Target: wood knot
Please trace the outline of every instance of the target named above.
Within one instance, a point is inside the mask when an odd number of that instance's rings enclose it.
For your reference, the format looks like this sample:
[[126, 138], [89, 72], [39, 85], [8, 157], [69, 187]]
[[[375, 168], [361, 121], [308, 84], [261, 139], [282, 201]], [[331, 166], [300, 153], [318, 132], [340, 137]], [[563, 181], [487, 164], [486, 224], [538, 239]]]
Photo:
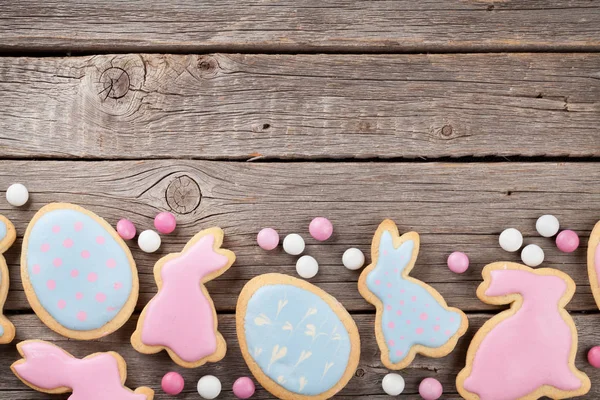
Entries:
[[364, 369], [360, 368], [358, 368], [355, 373], [355, 376], [358, 377], [363, 377], [365, 373]]
[[199, 73], [200, 77], [206, 79], [210, 79], [216, 77], [218, 73], [219, 67], [219, 63], [214, 57], [210, 56], [202, 56], [198, 58], [197, 66]]
[[442, 127], [441, 134], [446, 137], [448, 137], [452, 135], [453, 131], [453, 127], [450, 125], [446, 125]]
[[192, 212], [199, 206], [202, 195], [200, 188], [197, 182], [187, 175], [180, 175], [182, 176], [175, 177], [169, 184], [166, 190], [166, 201], [171, 210], [179, 214], [187, 214]]
[[111, 67], [103, 71], [99, 81], [102, 88], [98, 95], [104, 100], [108, 98], [119, 99], [125, 96], [129, 92], [130, 86], [130, 76], [124, 69], [117, 67]]

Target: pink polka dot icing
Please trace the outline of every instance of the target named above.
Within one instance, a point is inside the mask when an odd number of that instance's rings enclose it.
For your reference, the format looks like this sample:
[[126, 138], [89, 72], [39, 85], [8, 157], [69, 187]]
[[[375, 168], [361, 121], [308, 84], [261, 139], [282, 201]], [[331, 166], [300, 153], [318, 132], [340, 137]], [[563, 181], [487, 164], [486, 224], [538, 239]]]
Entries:
[[[99, 330], [93, 334], [103, 336], [109, 332], [99, 332], [101, 328], [117, 316], [127, 312], [126, 318], [132, 313], [135, 302], [128, 301], [133, 292], [134, 282], [137, 291], [137, 274], [128, 248], [110, 225], [88, 211], [76, 206], [65, 204], [53, 205], [42, 208], [32, 220], [24, 238], [26, 260], [22, 265], [24, 272], [24, 285], [32, 288], [26, 294], [37, 314], [39, 308], [45, 310], [58, 325], [57, 331], [68, 337], [72, 337], [69, 332], [88, 331]], [[114, 312], [107, 313], [109, 306]]]

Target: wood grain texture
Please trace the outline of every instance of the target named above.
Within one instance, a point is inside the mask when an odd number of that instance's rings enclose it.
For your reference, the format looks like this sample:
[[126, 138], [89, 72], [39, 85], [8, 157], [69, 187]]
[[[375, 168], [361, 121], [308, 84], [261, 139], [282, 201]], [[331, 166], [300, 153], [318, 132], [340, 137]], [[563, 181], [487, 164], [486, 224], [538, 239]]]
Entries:
[[[370, 260], [370, 242], [375, 229], [384, 218], [390, 218], [398, 224], [400, 232], [415, 230], [421, 234], [421, 250], [412, 276], [430, 283], [445, 297], [449, 305], [471, 312], [498, 309], [477, 300], [475, 293], [483, 266], [494, 261], [519, 261], [519, 255], [502, 251], [497, 242], [502, 229], [512, 226], [522, 230], [527, 243], [539, 243], [546, 252], [545, 266], [558, 268], [572, 276], [579, 288], [568, 309], [597, 311], [587, 278], [586, 259], [587, 237], [599, 217], [600, 171], [594, 163], [246, 163], [169, 160], [143, 161], [83, 162], [73, 161], [0, 161], [0, 187], [7, 187], [13, 181], [27, 182], [32, 200], [24, 209], [11, 208], [5, 203], [0, 204], [0, 213], [11, 219], [17, 229], [18, 241], [6, 254], [12, 284], [6, 306], [8, 310], [29, 310], [20, 282], [18, 262], [22, 237], [28, 222], [42, 205], [55, 201], [76, 203], [102, 216], [114, 226], [120, 218], [130, 218], [140, 230], [149, 229], [158, 211], [169, 210], [166, 193], [184, 177], [197, 184], [203, 196], [197, 207], [185, 214], [177, 214], [178, 228], [173, 235], [163, 235], [163, 245], [155, 255], [142, 253], [135, 242], [129, 242], [138, 266], [141, 294], [138, 310], [157, 292], [152, 272], [154, 264], [163, 254], [180, 251], [195, 233], [212, 226], [220, 226], [225, 232], [224, 247], [236, 252], [237, 260], [225, 274], [206, 285], [220, 311], [233, 312], [240, 289], [251, 277], [268, 272], [280, 272], [295, 275], [296, 258], [280, 251], [265, 252], [256, 245], [256, 234], [262, 227], [273, 226], [283, 235], [294, 232], [302, 234], [308, 243], [306, 253], [314, 256], [321, 265], [319, 274], [310, 281], [336, 296], [351, 312], [373, 312], [373, 307], [361, 298], [355, 285], [360, 272], [346, 270], [341, 264], [342, 251], [353, 246], [361, 248]], [[572, 254], [560, 253], [551, 239], [540, 238], [535, 229], [535, 220], [545, 212], [556, 215], [564, 228], [572, 228], [581, 235], [581, 246]], [[328, 217], [335, 226], [333, 239], [322, 243], [315, 242], [307, 233], [309, 221], [320, 214]], [[471, 260], [471, 268], [463, 275], [452, 274], [446, 265], [447, 255], [456, 250], [467, 252]]]
[[[164, 352], [154, 355], [144, 355], [136, 352], [128, 342], [137, 320], [136, 315], [119, 331], [101, 340], [83, 343], [63, 338], [48, 329], [34, 315], [18, 315], [11, 318], [17, 328], [16, 342], [28, 339], [39, 339], [51, 341], [80, 358], [94, 352], [117, 351], [125, 358], [128, 368], [128, 378], [126, 384], [130, 387], [148, 386], [156, 391], [156, 400], [173, 398], [164, 394], [160, 388], [160, 380], [167, 371], [175, 370], [182, 374], [186, 383], [184, 391], [178, 398], [195, 400], [199, 398], [195, 388], [197, 380], [203, 375], [211, 374], [221, 379], [223, 390], [219, 399], [235, 399], [230, 388], [237, 377], [251, 375], [241, 355], [236, 337], [234, 315], [219, 315], [219, 329], [228, 343], [227, 356], [219, 363], [206, 365], [197, 369], [184, 369], [174, 364]], [[460, 399], [455, 387], [455, 377], [464, 366], [466, 351], [474, 333], [491, 315], [469, 314], [470, 327], [464, 337], [460, 339], [454, 352], [444, 358], [434, 359], [417, 356], [411, 365], [400, 372], [407, 384], [402, 399], [420, 399], [417, 393], [419, 381], [427, 377], [436, 377], [444, 387], [444, 399]], [[361, 359], [354, 377], [336, 398], [369, 398], [384, 399], [385, 394], [381, 387], [381, 381], [388, 371], [381, 362], [378, 347], [372, 338], [375, 315], [354, 315], [361, 337]], [[600, 318], [599, 314], [582, 315], [578, 314], [573, 316], [578, 329], [580, 343], [576, 360], [577, 367], [586, 373], [593, 382], [600, 380], [600, 371], [590, 366], [586, 360], [587, 350], [600, 341], [600, 334], [597, 328]], [[26, 387], [8, 371], [0, 382], [0, 396], [10, 393], [22, 393], [10, 399], [48, 399], [48, 395], [39, 394]], [[7, 371], [10, 364], [19, 358], [14, 345], [0, 347], [0, 371]], [[274, 399], [265, 389], [258, 387], [254, 399]], [[600, 386], [592, 385], [591, 391], [585, 398], [597, 398], [600, 394]], [[69, 396], [53, 396], [53, 400], [65, 399]]]
[[593, 0], [531, 0], [525, 1], [454, 0], [392, 1], [317, 0], [293, 1], [180, 0], [170, 1], [167, 7], [161, 0], [138, 0], [123, 2], [117, 0], [93, 1], [22, 0], [0, 2], [0, 50], [17, 51], [81, 51], [94, 52], [119, 51], [198, 52], [219, 50], [248, 51], [381, 51], [389, 52], [474, 51], [596, 49], [600, 48], [600, 5]]
[[0, 158], [39, 158], [145, 159], [150, 158], [236, 159], [303, 159], [426, 158], [472, 156], [600, 156], [600, 54], [351, 55], [109, 55], [69, 58], [0, 58]]

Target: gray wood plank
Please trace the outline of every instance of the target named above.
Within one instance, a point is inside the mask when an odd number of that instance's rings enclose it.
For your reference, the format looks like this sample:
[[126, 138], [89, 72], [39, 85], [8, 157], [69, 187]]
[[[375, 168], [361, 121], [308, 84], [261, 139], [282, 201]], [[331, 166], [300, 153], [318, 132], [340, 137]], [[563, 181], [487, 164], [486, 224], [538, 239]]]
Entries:
[[600, 54], [483, 54], [455, 55], [212, 55], [109, 55], [69, 58], [0, 58], [0, 157], [121, 159], [172, 158], [216, 159], [306, 159], [427, 158], [471, 156], [600, 156], [600, 90]]
[[[154, 263], [164, 254], [180, 251], [189, 238], [205, 227], [220, 226], [225, 230], [225, 246], [237, 253], [237, 261], [227, 273], [207, 285], [220, 311], [233, 311], [240, 288], [252, 277], [267, 272], [295, 273], [296, 258], [280, 251], [265, 252], [256, 245], [255, 238], [261, 227], [272, 226], [283, 235], [294, 232], [302, 234], [308, 243], [306, 253], [314, 256], [321, 265], [320, 273], [311, 281], [333, 294], [352, 312], [372, 312], [374, 308], [361, 298], [356, 288], [358, 272], [346, 270], [341, 264], [341, 255], [346, 248], [356, 246], [368, 254], [373, 233], [383, 218], [395, 219], [401, 232], [415, 230], [421, 234], [421, 252], [413, 276], [430, 283], [445, 296], [449, 304], [471, 312], [495, 309], [480, 302], [474, 295], [483, 266], [494, 261], [519, 261], [519, 255], [502, 251], [497, 241], [502, 228], [513, 226], [523, 231], [527, 243], [539, 243], [546, 252], [545, 266], [559, 268], [572, 276], [579, 288], [568, 309], [597, 311], [587, 278], [586, 259], [587, 237], [599, 217], [600, 172], [596, 163], [257, 163], [164, 160], [93, 162], [71, 161], [0, 161], [0, 189], [16, 181], [24, 182], [31, 190], [31, 201], [25, 208], [15, 209], [0, 201], [0, 212], [14, 221], [18, 236], [17, 242], [6, 254], [12, 285], [6, 306], [7, 310], [29, 310], [20, 281], [18, 264], [21, 239], [28, 222], [42, 205], [55, 201], [72, 202], [86, 207], [114, 224], [121, 218], [131, 218], [140, 230], [151, 228], [154, 216], [161, 210], [177, 209], [178, 228], [173, 235], [163, 235], [163, 245], [158, 253], [149, 255], [141, 252], [133, 241], [129, 243], [138, 265], [141, 293], [138, 311], [157, 291], [152, 273]], [[544, 213], [556, 214], [564, 228], [572, 228], [581, 235], [581, 247], [571, 255], [559, 252], [552, 240], [539, 237], [535, 230], [535, 220]], [[330, 218], [334, 225], [334, 235], [328, 242], [318, 243], [308, 235], [308, 223], [319, 214]], [[447, 255], [456, 250], [464, 251], [470, 256], [472, 268], [463, 275], [453, 274], [445, 265]], [[197, 184], [196, 190], [180, 191], [183, 181], [186, 189]], [[203, 195], [198, 203], [198, 189]]]
[[[175, 365], [164, 352], [154, 355], [143, 355], [136, 352], [129, 343], [129, 338], [135, 327], [137, 316], [133, 317], [122, 329], [107, 337], [97, 341], [80, 342], [63, 338], [48, 329], [33, 315], [21, 315], [10, 317], [17, 329], [17, 336], [14, 343], [27, 339], [40, 339], [50, 341], [79, 357], [102, 351], [118, 351], [128, 364], [128, 376], [127, 383], [128, 387], [149, 386], [156, 391], [156, 400], [173, 398], [164, 394], [160, 388], [160, 380], [167, 371], [175, 370], [182, 374], [186, 383], [184, 392], [176, 398], [199, 399], [195, 388], [198, 379], [205, 374], [215, 375], [222, 381], [223, 391], [219, 399], [234, 399], [230, 386], [239, 376], [251, 376], [241, 356], [236, 337], [234, 315], [219, 315], [219, 329], [228, 343], [227, 356], [219, 363], [206, 365], [196, 369], [184, 369]], [[403, 398], [418, 399], [418, 383], [426, 377], [436, 377], [442, 384], [445, 392], [444, 399], [458, 399], [454, 381], [457, 374], [464, 366], [467, 347], [474, 333], [492, 315], [469, 314], [470, 327], [466, 335], [459, 342], [454, 352], [442, 359], [431, 359], [418, 356], [411, 366], [399, 372], [407, 382]], [[385, 398], [380, 382], [388, 371], [380, 361], [380, 355], [372, 332], [375, 315], [353, 315], [361, 335], [361, 359], [355, 376], [339, 394], [338, 398]], [[579, 344], [576, 366], [588, 374], [593, 383], [600, 379], [600, 371], [590, 366], [586, 359], [587, 350], [600, 342], [600, 334], [596, 328], [600, 319], [600, 314], [573, 315], [579, 334]], [[49, 399], [48, 395], [36, 394], [20, 382], [8, 369], [9, 365], [20, 357], [13, 344], [0, 347], [0, 370], [7, 371], [0, 382], [0, 398], [6, 398], [7, 393], [18, 394], [13, 399]], [[258, 385], [254, 399], [272, 399], [273, 397]], [[597, 398], [600, 394], [600, 386], [594, 384], [587, 398]], [[67, 396], [52, 396], [52, 399], [66, 399]]]
[[123, 2], [117, 0], [93, 1], [22, 0], [0, 2], [0, 50], [11, 51], [121, 51], [198, 52], [219, 50], [248, 51], [410, 51], [417, 52], [446, 51], [533, 50], [598, 49], [600, 45], [600, 7], [597, 2], [586, 0], [530, 0], [526, 2], [474, 0], [373, 1], [333, 0], [280, 1], [190, 0], [172, 0], [167, 7], [159, 0], [138, 0]]

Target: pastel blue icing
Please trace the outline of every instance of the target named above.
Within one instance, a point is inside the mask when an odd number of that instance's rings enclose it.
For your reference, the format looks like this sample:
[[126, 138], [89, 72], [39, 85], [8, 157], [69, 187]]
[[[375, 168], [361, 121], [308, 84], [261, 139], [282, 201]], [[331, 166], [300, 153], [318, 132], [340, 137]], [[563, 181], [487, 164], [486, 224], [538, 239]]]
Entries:
[[7, 227], [5, 223], [5, 222], [0, 220], [0, 241], [1, 241], [6, 237], [7, 233]]
[[368, 274], [366, 282], [369, 290], [376, 295], [383, 304], [382, 330], [389, 352], [389, 357], [392, 363], [398, 363], [406, 357], [411, 347], [418, 344], [432, 348], [442, 347], [457, 332], [461, 324], [461, 317], [459, 313], [445, 310], [425, 288], [415, 282], [403, 278], [401, 274], [411, 260], [414, 247], [414, 241], [405, 241], [395, 250], [392, 236], [387, 230], [381, 235], [378, 260], [375, 268]]
[[[245, 332], [248, 349], [251, 356], [265, 374], [290, 392], [306, 395], [318, 395], [332, 388], [343, 376], [349, 361], [351, 346], [349, 335], [341, 320], [324, 300], [312, 292], [287, 284], [265, 285], [258, 289], [249, 300], [245, 317]], [[272, 356], [284, 350], [286, 354], [278, 359]]]
[[[27, 250], [27, 265], [30, 281], [40, 304], [59, 324], [71, 330], [84, 331], [100, 328], [113, 319], [127, 301], [131, 293], [133, 279], [128, 257], [124, 250], [108, 231], [88, 215], [72, 209], [57, 209], [44, 214], [35, 224], [30, 232]], [[99, 278], [94, 282], [88, 281], [88, 275], [93, 271]], [[62, 258], [62, 265], [56, 268], [52, 263], [55, 258]], [[98, 293], [106, 294], [106, 300], [102, 302], [95, 300]], [[69, 248], [62, 245], [67, 238], [72, 239], [74, 244]], [[75, 229], [75, 222], [83, 222], [83, 229], [77, 233]], [[116, 267], [107, 268], [107, 261], [112, 258], [116, 261]], [[46, 285], [49, 280], [57, 282], [54, 291]], [[50, 251], [41, 252], [42, 244], [50, 244]], [[82, 311], [86, 313], [86, 321], [81, 321], [77, 316]], [[87, 260], [80, 255], [85, 249], [91, 254]], [[100, 244], [95, 241], [99, 235], [105, 238], [104, 244]], [[73, 269], [77, 269], [80, 274], [76, 277], [70, 276]], [[60, 233], [54, 233], [52, 229], [57, 224], [60, 228]], [[59, 300], [65, 301], [66, 305], [63, 309], [59, 308]], [[40, 272], [35, 274], [33, 270], [35, 265], [39, 265]], [[78, 300], [75, 295], [79, 292], [83, 293], [83, 298]], [[115, 283], [121, 284], [119, 288], [115, 289]]]

